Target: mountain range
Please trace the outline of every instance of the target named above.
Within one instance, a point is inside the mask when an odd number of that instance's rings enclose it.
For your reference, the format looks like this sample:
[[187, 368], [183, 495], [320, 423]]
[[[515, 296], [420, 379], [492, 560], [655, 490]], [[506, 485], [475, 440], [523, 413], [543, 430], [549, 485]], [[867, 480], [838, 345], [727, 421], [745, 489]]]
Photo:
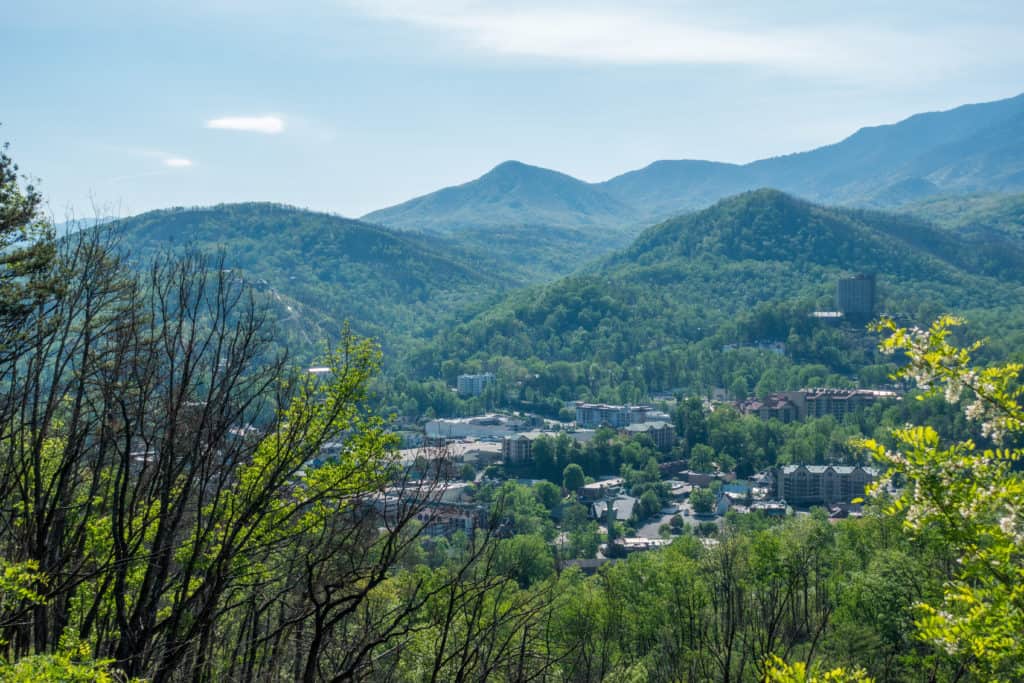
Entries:
[[[435, 373], [442, 360], [505, 356], [550, 362], [587, 359], [616, 362], [698, 338], [764, 304], [831, 308], [836, 278], [855, 272], [876, 272], [883, 310], [917, 320], [945, 310], [1019, 307], [1024, 266], [1024, 194], [1004, 194], [1024, 190], [1024, 97], [912, 117], [897, 124], [861, 130], [837, 145], [741, 166], [700, 161], [666, 161], [596, 184], [516, 162], [505, 162], [479, 179], [354, 220], [265, 202], [155, 211], [116, 222], [135, 253], [187, 246], [224, 250], [226, 267], [243, 269], [247, 281], [281, 311], [282, 320], [307, 349], [334, 335], [344, 320], [358, 332], [379, 339], [392, 359], [414, 350], [417, 372]], [[876, 207], [887, 202], [904, 213], [883, 212]], [[747, 189], [749, 184], [787, 189]], [[824, 200], [847, 206], [822, 206]]]
[[941, 193], [1024, 192], [1024, 94], [1006, 100], [961, 106], [948, 111], [917, 114], [895, 124], [863, 128], [838, 143], [812, 150], [743, 164], [733, 164], [699, 160], [663, 160], [598, 183], [588, 183], [557, 172], [513, 161], [505, 162], [478, 179], [367, 214], [362, 220], [401, 228], [446, 233], [502, 226], [529, 225], [581, 231], [601, 250], [614, 248], [649, 224], [685, 211], [703, 208], [724, 197], [767, 186], [814, 201], [851, 206], [893, 207]]

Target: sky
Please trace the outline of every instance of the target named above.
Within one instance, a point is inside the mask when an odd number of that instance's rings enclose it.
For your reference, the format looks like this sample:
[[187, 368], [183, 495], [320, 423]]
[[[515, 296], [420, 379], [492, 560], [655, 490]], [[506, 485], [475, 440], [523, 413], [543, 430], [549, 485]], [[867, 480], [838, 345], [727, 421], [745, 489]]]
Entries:
[[55, 218], [132, 215], [149, 209], [259, 200], [355, 216], [479, 176], [509, 158], [598, 182], [663, 158], [745, 162], [836, 142], [863, 126], [891, 123], [916, 113], [1011, 97], [1024, 91], [1024, 3], [927, 1], [733, 0], [702, 2], [643, 0], [395, 0], [309, 0], [305, 2], [149, 0], [31, 1], [5, 5], [0, 26], [0, 140], [10, 141], [10, 154], [38, 183]]

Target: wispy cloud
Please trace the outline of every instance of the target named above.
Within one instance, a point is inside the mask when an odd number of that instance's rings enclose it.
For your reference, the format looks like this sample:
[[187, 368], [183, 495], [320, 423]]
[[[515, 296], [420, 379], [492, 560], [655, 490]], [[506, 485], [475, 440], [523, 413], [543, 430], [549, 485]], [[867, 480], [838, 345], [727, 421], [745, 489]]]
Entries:
[[268, 134], [279, 134], [285, 130], [285, 122], [281, 117], [269, 116], [243, 117], [227, 117], [217, 118], [206, 121], [205, 126], [211, 129], [227, 130]]
[[[724, 11], [711, 12], [695, 3], [660, 2], [656, 0], [559, 0], [535, 1], [430, 0], [344, 0], [351, 7], [367, 16], [414, 25], [443, 34], [448, 39], [471, 49], [501, 56], [535, 58], [594, 64], [713, 64], [759, 66], [810, 75], [877, 80], [923, 79], [949, 76], [949, 71], [979, 59], [977, 53], [984, 44], [971, 26], [958, 26], [954, 34], [947, 26], [898, 29], [882, 23], [864, 24], [865, 18], [847, 9], [831, 17], [808, 4], [806, 12], [770, 10], [758, 3], [740, 1]], [[985, 26], [988, 39], [1003, 44], [1008, 36]]]
[[193, 166], [192, 160], [186, 158], [174, 157], [163, 159], [163, 165], [172, 168], [187, 168]]
[[356, 4], [368, 14], [382, 18], [401, 21], [453, 33], [470, 46], [501, 54], [611, 63], [789, 63], [807, 58], [815, 47], [802, 38], [713, 28], [677, 16], [636, 7], [552, 5], [541, 6], [488, 4], [452, 1], [430, 2], [365, 3], [357, 0]]

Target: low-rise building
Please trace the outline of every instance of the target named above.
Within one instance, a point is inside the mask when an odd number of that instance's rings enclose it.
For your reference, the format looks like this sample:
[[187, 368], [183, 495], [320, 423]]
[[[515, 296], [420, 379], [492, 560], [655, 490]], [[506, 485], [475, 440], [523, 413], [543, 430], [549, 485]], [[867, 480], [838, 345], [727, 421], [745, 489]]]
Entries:
[[468, 418], [436, 419], [428, 421], [425, 427], [426, 438], [430, 440], [445, 439], [460, 439], [470, 437], [481, 438], [489, 438], [497, 440], [522, 430], [526, 425], [525, 421], [513, 416], [492, 413]]
[[577, 491], [580, 502], [585, 503], [590, 503], [604, 499], [611, 495], [617, 494], [621, 489], [625, 482], [620, 476], [586, 484]]

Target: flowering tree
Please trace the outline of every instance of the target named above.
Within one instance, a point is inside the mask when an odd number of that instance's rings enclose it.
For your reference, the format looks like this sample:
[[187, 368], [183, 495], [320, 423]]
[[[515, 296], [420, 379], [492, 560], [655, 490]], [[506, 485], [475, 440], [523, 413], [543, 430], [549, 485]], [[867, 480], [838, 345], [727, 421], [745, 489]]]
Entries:
[[978, 369], [971, 360], [980, 343], [959, 347], [950, 342], [951, 329], [963, 321], [946, 315], [926, 329], [905, 329], [884, 318], [875, 328], [889, 335], [880, 346], [884, 352], [904, 351], [909, 362], [897, 375], [912, 380], [929, 395], [943, 394], [948, 402], [961, 404], [967, 417], [979, 424], [983, 438], [991, 441], [992, 447], [982, 448], [970, 440], [948, 444], [931, 427], [909, 426], [893, 432], [899, 447], [893, 451], [872, 440], [860, 442], [889, 469], [876, 486], [876, 494], [895, 479], [906, 484], [900, 496], [889, 503], [888, 513], [903, 515], [905, 527], [912, 534], [939, 532], [957, 558], [957, 569], [945, 586], [942, 604], [919, 604], [916, 624], [921, 638], [964, 660], [965, 665], [985, 680], [1024, 680], [1024, 480], [1015, 465], [1024, 455], [1024, 450], [1004, 447], [1005, 442], [1024, 429], [1024, 412], [1019, 401], [1024, 393], [1019, 381], [1024, 365], [1013, 363]]

